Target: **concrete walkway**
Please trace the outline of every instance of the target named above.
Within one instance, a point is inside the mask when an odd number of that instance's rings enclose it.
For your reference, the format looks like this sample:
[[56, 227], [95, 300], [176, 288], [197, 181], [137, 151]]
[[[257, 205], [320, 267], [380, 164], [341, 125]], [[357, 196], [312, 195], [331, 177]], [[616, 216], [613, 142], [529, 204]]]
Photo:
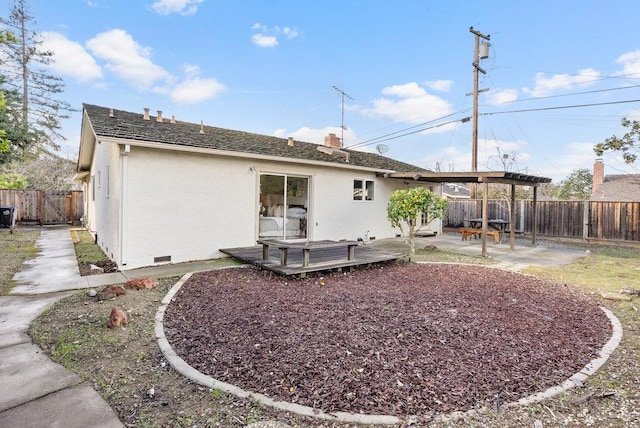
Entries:
[[[181, 275], [186, 273], [210, 270], [214, 261], [206, 261], [154, 267], [102, 275], [80, 276], [68, 227], [44, 227], [36, 243], [40, 253], [36, 258], [26, 261], [13, 279], [17, 284], [8, 296], [0, 296], [0, 427], [51, 427], [62, 426], [66, 428], [95, 427], [123, 427], [117, 416], [100, 395], [76, 375], [48, 358], [40, 348], [32, 343], [30, 337], [26, 333], [31, 322], [45, 309], [74, 290], [102, 287], [106, 285], [123, 283], [130, 279], [147, 276], [159, 277]], [[502, 267], [516, 269], [533, 264], [548, 266], [570, 263], [586, 253], [579, 251], [541, 246], [521, 245], [512, 250], [505, 244], [489, 247], [489, 254], [501, 261]], [[451, 250], [478, 256], [481, 252], [479, 241], [461, 241], [458, 234], [445, 234], [434, 237], [419, 239], [418, 248], [434, 244], [439, 250]], [[372, 241], [366, 244], [392, 250], [405, 248], [402, 239]]]
[[58, 300], [68, 295], [64, 290], [82, 288], [82, 284], [68, 227], [55, 228], [44, 228], [36, 244], [39, 250], [38, 256], [24, 263], [21, 271], [13, 277], [19, 285], [12, 291], [13, 294], [28, 293], [28, 296], [0, 296], [0, 427], [64, 427], [68, 428], [95, 427], [124, 427], [117, 416], [95, 390], [85, 383], [75, 374], [49, 359], [41, 349], [32, 343], [27, 331], [30, 323], [44, 310]]

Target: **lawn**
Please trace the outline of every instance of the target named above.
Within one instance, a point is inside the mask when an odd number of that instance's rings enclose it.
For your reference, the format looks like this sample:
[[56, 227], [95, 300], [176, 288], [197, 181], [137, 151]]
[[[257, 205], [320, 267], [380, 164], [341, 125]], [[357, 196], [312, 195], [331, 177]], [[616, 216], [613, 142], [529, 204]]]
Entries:
[[40, 233], [39, 231], [35, 231], [18, 229], [14, 233], [10, 233], [9, 229], [0, 229], [0, 295], [7, 295], [14, 285], [12, 279], [15, 273], [19, 271], [23, 262], [36, 256], [38, 252], [35, 243]]

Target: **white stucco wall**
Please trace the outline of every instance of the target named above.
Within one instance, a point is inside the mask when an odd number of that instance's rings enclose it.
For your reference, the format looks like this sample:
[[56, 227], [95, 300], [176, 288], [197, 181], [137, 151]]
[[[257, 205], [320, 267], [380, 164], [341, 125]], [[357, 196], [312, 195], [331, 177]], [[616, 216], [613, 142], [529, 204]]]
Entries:
[[119, 259], [119, 225], [120, 193], [121, 183], [119, 147], [117, 144], [99, 142], [95, 145], [91, 176], [94, 183], [89, 182], [88, 186], [90, 190], [88, 197], [88, 215], [86, 221], [88, 229], [97, 236], [97, 241], [107, 256], [114, 260]]
[[256, 173], [249, 170], [250, 165], [247, 161], [197, 154], [132, 147], [128, 156], [127, 187], [124, 201], [125, 211], [125, 237], [123, 259], [118, 262], [127, 268], [154, 265], [154, 258], [170, 256], [173, 263], [212, 258], [222, 256], [217, 249], [255, 244], [256, 200]]
[[[160, 257], [170, 257], [170, 262], [174, 263], [222, 257], [221, 248], [253, 246], [258, 238], [259, 177], [261, 173], [306, 176], [310, 178], [308, 237], [313, 240], [332, 239], [356, 239], [367, 235], [378, 239], [396, 236], [399, 231], [391, 227], [386, 217], [386, 205], [393, 190], [421, 184], [377, 177], [373, 172], [331, 168], [319, 165], [297, 164], [174, 151], [132, 146], [127, 154], [123, 155], [125, 145], [104, 142], [96, 145], [92, 175], [100, 175], [100, 186], [96, 185], [95, 201], [89, 200], [88, 226], [98, 234], [98, 242], [106, 253], [124, 270], [161, 263], [153, 260]], [[375, 181], [374, 201], [353, 201], [353, 183], [354, 179]], [[106, 194], [107, 165], [109, 172], [109, 198]]]

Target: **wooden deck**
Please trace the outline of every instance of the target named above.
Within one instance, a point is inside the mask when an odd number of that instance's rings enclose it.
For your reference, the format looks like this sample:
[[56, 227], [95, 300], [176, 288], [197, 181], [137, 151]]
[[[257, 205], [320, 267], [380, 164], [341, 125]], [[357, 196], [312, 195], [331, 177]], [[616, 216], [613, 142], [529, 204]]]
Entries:
[[348, 260], [345, 248], [316, 249], [309, 254], [309, 266], [303, 268], [303, 253], [302, 249], [297, 250], [293, 248], [288, 251], [286, 266], [282, 266], [278, 250], [270, 252], [268, 261], [263, 259], [263, 245], [258, 246], [220, 249], [220, 251], [234, 258], [282, 275], [304, 277], [308, 273], [343, 269], [358, 266], [401, 259], [405, 257], [405, 254], [386, 251], [369, 247], [365, 245], [354, 247], [354, 260]]

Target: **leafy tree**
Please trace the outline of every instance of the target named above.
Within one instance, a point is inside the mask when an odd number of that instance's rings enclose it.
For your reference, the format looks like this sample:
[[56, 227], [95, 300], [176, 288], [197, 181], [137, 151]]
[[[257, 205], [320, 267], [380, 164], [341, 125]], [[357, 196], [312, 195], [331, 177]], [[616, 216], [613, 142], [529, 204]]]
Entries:
[[[3, 108], [0, 108], [0, 130], [4, 137], [5, 141], [4, 150], [0, 150], [0, 165], [6, 164], [17, 159], [21, 159], [28, 149], [32, 138], [30, 134], [25, 132], [21, 122], [21, 103], [15, 90], [3, 92], [2, 100]], [[0, 75], [0, 86], [4, 80]]]
[[433, 220], [443, 218], [445, 212], [447, 208], [447, 201], [423, 186], [394, 191], [391, 195], [387, 208], [387, 217], [393, 227], [399, 227], [403, 234], [405, 234], [402, 224], [404, 222], [408, 227], [408, 232], [407, 243], [410, 248], [409, 258], [411, 259], [415, 254], [415, 233], [419, 214], [423, 216], [425, 225]]
[[[7, 136], [7, 132], [5, 128], [0, 121], [0, 154], [9, 152], [11, 147], [9, 138]], [[12, 34], [7, 31], [0, 30], [0, 45], [11, 41], [14, 42], [16, 41]], [[7, 107], [4, 92], [0, 88], [0, 115], [5, 113]], [[0, 76], [0, 82], [4, 81], [3, 80], [2, 76]], [[0, 59], [0, 65], [2, 62]]]
[[28, 184], [28, 180], [23, 176], [15, 172], [11, 172], [4, 174], [0, 174], [0, 189], [23, 189], [27, 188]]
[[3, 65], [7, 78], [3, 86], [18, 91], [21, 104], [21, 117], [20, 124], [24, 135], [28, 135], [29, 149], [33, 154], [41, 150], [51, 149], [58, 150], [60, 146], [54, 141], [65, 138], [58, 132], [61, 128], [60, 121], [69, 117], [69, 113], [73, 111], [69, 104], [56, 98], [59, 94], [63, 92], [64, 86], [62, 79], [47, 72], [47, 67], [53, 60], [53, 52], [41, 50], [42, 42], [32, 28], [36, 23], [34, 17], [30, 14], [26, 0], [14, 0], [9, 18], [0, 20], [16, 37], [4, 41], [0, 46], [4, 52], [5, 63]]
[[587, 200], [591, 197], [593, 180], [593, 175], [589, 169], [576, 169], [566, 178], [560, 181], [559, 185], [552, 185], [549, 194], [556, 198], [564, 200]]
[[622, 156], [626, 163], [631, 164], [635, 162], [637, 158], [637, 153], [640, 148], [640, 122], [636, 120], [630, 120], [625, 117], [621, 120], [622, 126], [630, 130], [621, 138], [620, 138], [615, 135], [606, 139], [605, 142], [596, 144], [594, 151], [598, 156], [602, 156], [605, 152], [612, 151], [618, 151], [622, 152]]

